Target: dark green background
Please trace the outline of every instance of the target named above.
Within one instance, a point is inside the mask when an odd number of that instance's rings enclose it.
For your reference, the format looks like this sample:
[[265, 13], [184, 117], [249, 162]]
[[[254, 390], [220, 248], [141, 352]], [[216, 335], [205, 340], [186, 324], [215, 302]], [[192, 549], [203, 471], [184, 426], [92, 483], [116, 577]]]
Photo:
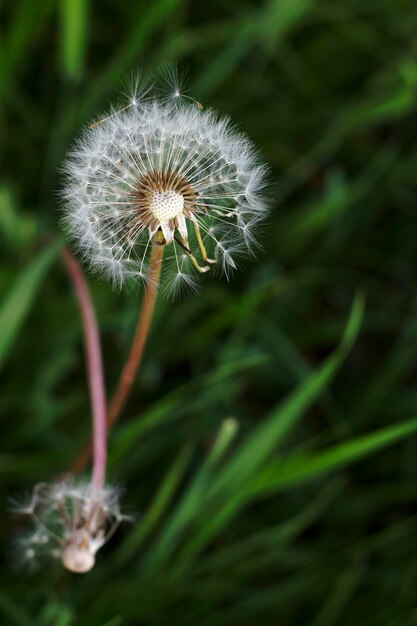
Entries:
[[[233, 626], [257, 623], [263, 626], [408, 626], [417, 623], [417, 480], [417, 370], [416, 248], [417, 244], [417, 3], [413, 0], [301, 0], [183, 1], [3, 0], [0, 4], [0, 179], [1, 303], [0, 307], [1, 423], [0, 477], [4, 492], [1, 536], [4, 547], [0, 579], [0, 623], [9, 626], [165, 626]], [[99, 554], [93, 573], [78, 577], [49, 562], [34, 574], [20, 568], [13, 541], [23, 524], [8, 514], [6, 497], [28, 491], [35, 482], [55, 480], [77, 453], [89, 433], [89, 405], [77, 308], [62, 266], [48, 242], [59, 233], [59, 168], [67, 147], [82, 125], [116, 100], [127, 72], [152, 69], [171, 61], [189, 65], [195, 98], [229, 116], [254, 139], [271, 168], [271, 213], [262, 234], [263, 248], [256, 261], [245, 260], [232, 282], [208, 277], [199, 296], [172, 303], [161, 299], [140, 376], [122, 422], [111, 432], [109, 479], [125, 486], [124, 508], [137, 514], [133, 525], [126, 524]], [[141, 293], [116, 293], [89, 277], [102, 331], [108, 389], [112, 390], [129, 345]], [[231, 438], [227, 418], [235, 419], [239, 429]]]

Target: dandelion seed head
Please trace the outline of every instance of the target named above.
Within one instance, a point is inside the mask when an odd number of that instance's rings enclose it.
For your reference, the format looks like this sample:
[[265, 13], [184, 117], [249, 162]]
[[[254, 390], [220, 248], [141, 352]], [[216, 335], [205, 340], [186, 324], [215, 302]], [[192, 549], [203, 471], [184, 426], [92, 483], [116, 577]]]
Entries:
[[[266, 172], [251, 142], [225, 119], [210, 110], [203, 110], [188, 96], [183, 96], [181, 81], [173, 82], [172, 99], [153, 93], [149, 80], [141, 93], [138, 84], [134, 84], [127, 106], [116, 109], [84, 131], [67, 158], [64, 168], [66, 179], [64, 197], [65, 224], [77, 247], [92, 268], [118, 286], [148, 275], [148, 258], [157, 237], [159, 245], [174, 248], [172, 256], [177, 272], [162, 270], [162, 281], [166, 290], [178, 291], [178, 285], [184, 281], [194, 290], [195, 281], [188, 277], [207, 273], [221, 257], [221, 267], [226, 274], [235, 267], [233, 256], [235, 251], [245, 248], [250, 252], [256, 241], [251, 229], [266, 215], [266, 204], [261, 192], [265, 186]], [[189, 267], [184, 270], [183, 255]]]
[[37, 557], [50, 556], [60, 559], [65, 568], [75, 573], [85, 573], [94, 567], [97, 552], [113, 534], [122, 520], [127, 518], [120, 513], [118, 491], [113, 488], [106, 487], [98, 491], [92, 489], [91, 484], [61, 482], [53, 484], [40, 483], [34, 488], [30, 506], [12, 508], [15, 513], [26, 516], [32, 521], [33, 531], [22, 538], [20, 542], [21, 553], [25, 560], [30, 561]]

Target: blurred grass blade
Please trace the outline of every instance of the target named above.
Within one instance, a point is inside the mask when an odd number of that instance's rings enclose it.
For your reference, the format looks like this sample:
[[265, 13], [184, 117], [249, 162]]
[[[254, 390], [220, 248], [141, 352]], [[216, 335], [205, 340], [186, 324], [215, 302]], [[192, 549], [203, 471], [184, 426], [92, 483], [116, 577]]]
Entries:
[[241, 373], [246, 372], [265, 363], [266, 357], [262, 354], [256, 354], [222, 364], [216, 370], [186, 383], [165, 396], [159, 401], [152, 405], [148, 410], [135, 420], [122, 426], [117, 433], [110, 452], [109, 463], [111, 468], [121, 461], [146, 433], [163, 423], [178, 418], [179, 409], [183, 409], [186, 402], [194, 402], [204, 390], [211, 389], [215, 384], [225, 383], [228, 379]]
[[305, 380], [300, 383], [292, 394], [284, 401], [240, 448], [224, 469], [211, 490], [211, 495], [216, 495], [225, 490], [229, 492], [241, 488], [273, 451], [310, 405], [319, 397], [336, 373], [346, 357], [358, 334], [363, 317], [364, 305], [364, 298], [360, 295], [356, 295], [344, 334], [338, 348], [326, 361], [323, 365], [309, 375]]
[[62, 153], [71, 137], [75, 127], [84, 122], [93, 115], [97, 115], [97, 110], [105, 97], [113, 90], [121, 87], [124, 73], [136, 66], [142, 50], [162, 27], [166, 24], [181, 4], [183, 0], [156, 0], [153, 2], [137, 8], [137, 16], [129, 22], [130, 29], [123, 38], [123, 43], [116, 50], [110, 61], [104, 69], [90, 85], [79, 101], [69, 101], [66, 109], [62, 111], [56, 122], [47, 151], [46, 171], [50, 174], [55, 171], [57, 161], [62, 157]]
[[336, 583], [329, 597], [322, 608], [319, 614], [311, 626], [336, 626], [341, 618], [348, 610], [349, 604], [366, 570], [363, 564], [355, 563], [347, 569]]
[[42, 625], [65, 626], [69, 626], [74, 625], [74, 615], [70, 608], [65, 603], [51, 601], [51, 602], [47, 604], [39, 617], [39, 621]]
[[61, 52], [61, 63], [63, 75], [73, 81], [79, 81], [83, 76], [85, 65], [86, 39], [87, 31], [88, 4], [88, 0], [60, 0]]
[[292, 0], [292, 2], [287, 2], [280, 0], [269, 0], [265, 7], [264, 13], [261, 18], [262, 33], [265, 38], [276, 44], [279, 41], [295, 26], [299, 25], [300, 23], [313, 6], [313, 0]]
[[8, 28], [2, 29], [1, 33], [0, 82], [0, 95], [8, 96], [11, 81], [18, 67], [23, 65], [26, 56], [30, 56], [33, 49], [33, 40], [38, 36], [41, 29], [45, 24], [51, 13], [55, 5], [54, 0], [43, 0], [43, 2], [33, 2], [33, 0], [21, 0], [9, 4], [12, 11]]
[[380, 150], [354, 179], [348, 182], [342, 177], [333, 172], [328, 179], [327, 185], [320, 196], [320, 198], [304, 204], [301, 209], [297, 209], [288, 216], [282, 226], [288, 234], [285, 240], [288, 244], [288, 253], [294, 248], [294, 240], [298, 250], [303, 246], [307, 246], [317, 234], [328, 228], [332, 221], [340, 219], [342, 215], [361, 201], [363, 202], [373, 191], [378, 183], [389, 171], [398, 157], [399, 151], [388, 144], [385, 148]]
[[262, 8], [252, 12], [242, 13], [235, 32], [229, 38], [226, 45], [220, 47], [220, 51], [208, 65], [199, 82], [199, 93], [204, 98], [209, 98], [214, 91], [233, 73], [255, 44], [267, 48], [273, 53], [278, 42], [282, 41], [295, 25], [300, 22], [309, 11], [312, 6], [312, 0], [292, 0], [292, 2], [283, 2], [279, 0], [269, 0]]
[[408, 315], [390, 352], [386, 354], [385, 358], [375, 371], [373, 375], [361, 389], [355, 400], [351, 413], [351, 421], [365, 425], [373, 423], [374, 417], [380, 413], [390, 394], [394, 392], [395, 386], [413, 370], [416, 358], [417, 326], [416, 314], [417, 308], [417, 298], [413, 298], [410, 304]]
[[2, 592], [0, 592], [0, 615], [2, 614], [8, 620], [3, 623], [9, 626], [35, 626], [39, 623], [33, 619], [33, 617], [28, 615], [21, 603], [11, 599]]
[[138, 58], [142, 50], [155, 34], [175, 13], [183, 3], [183, 0], [156, 0], [145, 5], [132, 23], [130, 32], [126, 34], [122, 44], [111, 59], [107, 66], [92, 84], [82, 104], [83, 110], [87, 116], [92, 114], [102, 98], [113, 88], [115, 84], [120, 83], [121, 77]]
[[[248, 483], [253, 480], [256, 473], [305, 411], [322, 392], [338, 370], [351, 348], [359, 332], [364, 312], [364, 298], [359, 293], [354, 300], [341, 342], [336, 350], [320, 368], [310, 374], [278, 409], [272, 412], [268, 419], [241, 446], [209, 488], [205, 500], [206, 507], [201, 507], [199, 529], [190, 539], [184, 553], [184, 557], [189, 563], [215, 535], [228, 524], [253, 494], [248, 492]], [[210, 507], [217, 501], [214, 513]]]
[[192, 520], [198, 513], [212, 478], [212, 473], [215, 467], [230, 446], [237, 432], [237, 421], [229, 417], [222, 423], [217, 437], [208, 456], [195, 476], [191, 484], [180, 501], [163, 531], [158, 539], [157, 543], [150, 553], [146, 565], [147, 572], [153, 572], [158, 570], [163, 562], [171, 555], [177, 544], [178, 538]]
[[[214, 571], [221, 566], [230, 567], [246, 559], [254, 558], [256, 554], [262, 547], [269, 546], [270, 551], [289, 542], [304, 531], [320, 517], [324, 511], [340, 492], [345, 481], [336, 478], [322, 489], [317, 496], [296, 515], [291, 518], [280, 523], [271, 528], [265, 528], [249, 537], [216, 550], [213, 555], [204, 558], [202, 568], [203, 572]], [[193, 555], [191, 542], [179, 554], [171, 572], [175, 578], [187, 570]]]
[[114, 558], [117, 566], [128, 560], [154, 528], [169, 505], [182, 479], [190, 461], [193, 451], [193, 446], [185, 446], [175, 460], [171, 468], [167, 471], [163, 481], [152, 502], [145, 513], [143, 517], [135, 527], [117, 551]]
[[264, 474], [258, 477], [256, 481], [250, 488], [251, 495], [258, 495], [272, 491], [280, 490], [299, 483], [316, 478], [324, 474], [354, 462], [397, 442], [404, 438], [417, 432], [417, 418], [394, 426], [387, 427], [376, 432], [349, 440], [321, 453], [305, 455], [285, 461], [276, 468], [266, 470]]
[[51, 265], [57, 253], [58, 246], [55, 244], [46, 249], [21, 272], [12, 288], [0, 306], [0, 369], [3, 366], [15, 339], [23, 323], [31, 308], [42, 281]]
[[14, 245], [17, 247], [17, 234], [19, 226], [19, 215], [11, 192], [7, 187], [1, 186], [0, 189], [0, 230], [2, 243], [5, 242], [10, 247]]

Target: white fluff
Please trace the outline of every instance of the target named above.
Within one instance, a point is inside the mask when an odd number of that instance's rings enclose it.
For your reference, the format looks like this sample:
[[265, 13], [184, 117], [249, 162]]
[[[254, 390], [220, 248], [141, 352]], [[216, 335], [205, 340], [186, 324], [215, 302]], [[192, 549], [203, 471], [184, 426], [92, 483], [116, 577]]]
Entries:
[[[166, 288], [178, 291], [182, 282], [194, 289], [194, 277], [210, 268], [216, 261], [228, 277], [235, 266], [234, 256], [245, 249], [251, 251], [256, 244], [253, 231], [265, 214], [266, 206], [261, 194], [265, 181], [266, 168], [260, 164], [251, 142], [225, 119], [188, 101], [184, 103], [176, 99], [150, 97], [147, 91], [145, 99], [136, 94], [129, 105], [120, 111], [115, 111], [83, 132], [64, 165], [66, 184], [64, 191], [65, 223], [80, 252], [91, 267], [119, 286], [128, 281], [147, 280], [147, 262], [155, 233], [161, 230], [167, 247], [162, 275]], [[188, 205], [181, 196], [167, 185], [154, 193], [145, 212], [139, 213], [136, 198], [138, 182], [153, 172], [164, 172], [168, 181], [170, 173], [186, 181], [196, 196], [188, 215], [182, 209]]]
[[119, 494], [117, 489], [106, 487], [100, 490], [93, 490], [89, 483], [63, 482], [50, 484], [44, 483], [36, 485], [29, 499], [20, 505], [16, 504], [13, 508], [14, 513], [28, 516], [34, 524], [34, 530], [21, 539], [20, 544], [23, 558], [30, 561], [43, 556], [52, 556], [61, 560], [64, 567], [76, 573], [88, 572], [94, 565], [97, 552], [115, 532], [121, 521], [128, 518], [121, 514], [119, 506]]

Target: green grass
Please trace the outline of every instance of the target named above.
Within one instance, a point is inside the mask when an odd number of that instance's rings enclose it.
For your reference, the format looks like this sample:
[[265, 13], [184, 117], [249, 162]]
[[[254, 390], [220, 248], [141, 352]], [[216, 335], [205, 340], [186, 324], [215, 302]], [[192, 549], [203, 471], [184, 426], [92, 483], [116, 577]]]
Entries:
[[[0, 455], [0, 479], [4, 494], [1, 525], [0, 624], [28, 626], [239, 626], [258, 622], [264, 626], [411, 626], [417, 623], [417, 436], [417, 309], [416, 290], [417, 124], [417, 5], [411, 0], [273, 0], [201, 3], [191, 0], [119, 1], [19, 0], [0, 3], [0, 339], [2, 443]], [[7, 512], [7, 497], [28, 491], [36, 482], [53, 480], [65, 470], [89, 434], [89, 408], [78, 309], [52, 239], [60, 232], [57, 193], [61, 184], [59, 168], [67, 148], [83, 124], [106, 109], [131, 71], [153, 69], [171, 60], [189, 66], [196, 99], [227, 114], [254, 139], [271, 167], [271, 214], [262, 234], [263, 246], [256, 260], [245, 260], [232, 282], [208, 277], [199, 296], [171, 303], [161, 298], [141, 373], [123, 418], [110, 435], [109, 479], [124, 486], [123, 506], [135, 515], [99, 554], [96, 569], [77, 578], [51, 562], [36, 573], [17, 568], [13, 540], [23, 526]], [[113, 388], [129, 344], [141, 293], [116, 293], [89, 276], [100, 322], [109, 393]]]

